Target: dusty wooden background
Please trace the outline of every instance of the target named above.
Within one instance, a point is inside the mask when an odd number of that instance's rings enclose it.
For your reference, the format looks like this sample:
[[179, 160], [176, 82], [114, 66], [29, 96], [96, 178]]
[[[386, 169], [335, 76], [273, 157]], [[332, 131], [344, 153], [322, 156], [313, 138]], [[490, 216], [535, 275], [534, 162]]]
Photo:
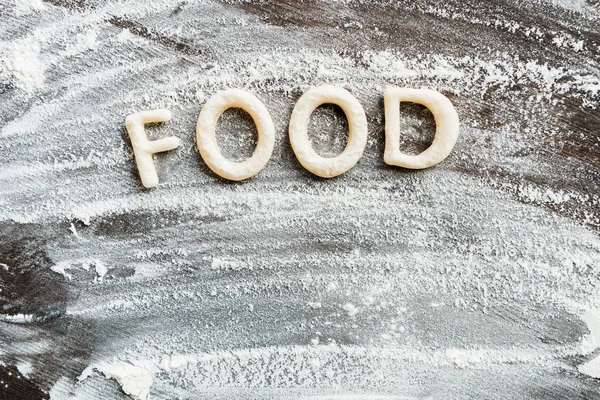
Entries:
[[[346, 1], [218, 1], [0, 0], [0, 399], [144, 399], [216, 399], [299, 398], [342, 399], [600, 399], [599, 368], [595, 366], [600, 278], [600, 9], [597, 1], [472, 0]], [[348, 174], [332, 180], [317, 179], [302, 169], [291, 151], [285, 128], [295, 101], [310, 85], [333, 84], [348, 88], [365, 105], [371, 136], [364, 157]], [[261, 174], [247, 182], [233, 184], [217, 179], [201, 161], [194, 144], [195, 121], [204, 100], [223, 88], [247, 88], [263, 100], [275, 120], [278, 137], [273, 158]], [[383, 89], [390, 85], [433, 88], [446, 94], [456, 106], [462, 121], [460, 140], [450, 158], [431, 170], [411, 172], [383, 165]], [[161, 184], [151, 192], [141, 187], [123, 124], [126, 114], [156, 107], [172, 109], [174, 121], [147, 128], [152, 137], [174, 135], [183, 139], [179, 150], [155, 157]], [[338, 154], [345, 146], [346, 119], [337, 107], [325, 106], [316, 111], [310, 128], [313, 145], [324, 155]], [[219, 142], [226, 156], [240, 160], [252, 153], [255, 132], [251, 120], [241, 112], [228, 111], [219, 124]], [[405, 150], [417, 152], [427, 147], [434, 130], [433, 119], [424, 107], [404, 106]]]

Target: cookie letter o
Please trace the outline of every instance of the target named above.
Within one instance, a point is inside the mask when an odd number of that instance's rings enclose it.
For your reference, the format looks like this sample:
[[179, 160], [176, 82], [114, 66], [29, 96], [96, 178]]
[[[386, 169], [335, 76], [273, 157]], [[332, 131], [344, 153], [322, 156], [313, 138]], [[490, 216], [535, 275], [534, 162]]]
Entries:
[[[254, 95], [244, 90], [233, 89], [216, 93], [206, 103], [202, 109], [197, 122], [196, 131], [197, 146], [203, 159], [211, 170], [218, 175], [229, 180], [238, 181], [247, 179], [259, 173], [266, 165], [272, 155], [275, 139], [275, 129], [269, 112], [262, 102]], [[229, 108], [240, 108], [247, 112], [253, 119], [256, 125], [258, 134], [258, 142], [252, 156], [243, 162], [234, 162], [226, 159], [221, 153], [216, 140], [215, 131], [215, 126], [220, 115]]]
[[[289, 137], [294, 153], [303, 167], [314, 174], [326, 178], [331, 178], [343, 174], [352, 168], [361, 157], [366, 146], [368, 133], [366, 116], [362, 106], [355, 97], [343, 88], [332, 86], [321, 86], [307, 90], [297, 102], [291, 116], [289, 126]], [[327, 103], [336, 104], [342, 108], [348, 120], [349, 128], [349, 136], [346, 148], [338, 157], [328, 158], [322, 157], [316, 153], [309, 142], [307, 129], [312, 112], [319, 106]]]

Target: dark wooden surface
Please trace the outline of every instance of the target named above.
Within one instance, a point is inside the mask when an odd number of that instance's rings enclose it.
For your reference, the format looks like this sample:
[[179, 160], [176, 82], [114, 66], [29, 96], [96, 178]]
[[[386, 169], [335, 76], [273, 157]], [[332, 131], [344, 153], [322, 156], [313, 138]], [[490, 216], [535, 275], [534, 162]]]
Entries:
[[[159, 1], [55, 0], [0, 3], [0, 399], [108, 399], [145, 398], [144, 387], [153, 399], [358, 398], [389, 399], [600, 399], [600, 383], [583, 367], [599, 354], [593, 342], [594, 321], [599, 321], [600, 249], [600, 9], [597, 1], [452, 0], [448, 1]], [[359, 164], [342, 177], [326, 181], [308, 174], [297, 162], [287, 139], [287, 121], [296, 100], [309, 87], [323, 84], [345, 86], [363, 103], [369, 122], [369, 144]], [[278, 134], [274, 155], [264, 172], [244, 183], [228, 183], [213, 175], [199, 157], [194, 141], [195, 122], [202, 105], [217, 90], [242, 87], [256, 94], [271, 111]], [[383, 89], [391, 85], [437, 89], [453, 100], [461, 119], [461, 136], [452, 156], [427, 171], [406, 171], [383, 164]], [[127, 113], [160, 107], [172, 109], [173, 121], [147, 127], [150, 137], [174, 135], [183, 139], [179, 150], [155, 157], [161, 185], [152, 191], [141, 188], [124, 125]], [[251, 155], [257, 133], [250, 118], [234, 109], [221, 118], [217, 132], [224, 155], [239, 160]], [[344, 149], [347, 124], [339, 107], [325, 106], [315, 112], [310, 129], [312, 142], [321, 154], [332, 156]], [[429, 145], [435, 129], [431, 114], [423, 107], [403, 104], [404, 150], [417, 153]]]

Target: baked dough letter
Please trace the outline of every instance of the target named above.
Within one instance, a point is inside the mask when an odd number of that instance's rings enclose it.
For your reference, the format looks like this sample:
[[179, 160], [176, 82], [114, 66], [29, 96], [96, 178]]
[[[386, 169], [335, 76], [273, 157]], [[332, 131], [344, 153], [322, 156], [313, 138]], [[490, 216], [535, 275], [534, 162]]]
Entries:
[[[385, 123], [385, 132], [386, 136], [385, 143], [384, 160], [386, 164], [412, 169], [423, 169], [436, 165], [445, 159], [451, 152], [457, 140], [459, 131], [459, 117], [454, 107], [448, 98], [436, 91], [425, 89], [393, 88], [387, 88], [384, 93]], [[430, 147], [418, 155], [410, 155], [402, 153], [399, 148], [400, 130], [400, 123], [399, 106], [402, 101], [421, 104], [427, 107], [433, 114], [436, 124], [436, 131], [434, 139]]]
[[[196, 131], [197, 146], [203, 159], [212, 171], [223, 178], [235, 181], [245, 180], [259, 173], [265, 166], [271, 157], [275, 140], [275, 129], [269, 112], [262, 102], [255, 96], [247, 91], [236, 89], [232, 89], [216, 93], [208, 100], [202, 109], [197, 122]], [[234, 162], [226, 159], [220, 152], [215, 135], [215, 126], [220, 115], [229, 108], [240, 108], [247, 112], [253, 119], [256, 125], [258, 134], [258, 142], [252, 156], [243, 162]]]
[[147, 188], [157, 187], [159, 181], [152, 156], [156, 153], [168, 151], [177, 148], [181, 141], [176, 137], [169, 137], [153, 141], [149, 141], [145, 131], [144, 124], [155, 122], [162, 122], [169, 121], [172, 117], [171, 111], [164, 109], [158, 109], [139, 112], [127, 116], [125, 123], [132, 145], [135, 158], [143, 186]]
[[[294, 153], [304, 168], [316, 175], [326, 178], [331, 178], [342, 174], [351, 169], [361, 157], [366, 146], [368, 133], [366, 116], [362, 106], [355, 97], [343, 88], [332, 86], [321, 86], [307, 90], [297, 102], [291, 116], [289, 126], [289, 137]], [[310, 117], [313, 111], [319, 106], [327, 103], [336, 104], [342, 108], [348, 120], [349, 128], [349, 137], [345, 150], [339, 155], [332, 158], [322, 157], [315, 152], [310, 143], [307, 131]]]

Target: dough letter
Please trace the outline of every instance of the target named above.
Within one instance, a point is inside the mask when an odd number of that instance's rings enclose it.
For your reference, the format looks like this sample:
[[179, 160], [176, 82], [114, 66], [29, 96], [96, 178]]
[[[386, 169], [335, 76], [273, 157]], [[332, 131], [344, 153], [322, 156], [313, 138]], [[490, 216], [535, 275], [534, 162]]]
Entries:
[[[343, 88], [332, 86], [321, 86], [309, 90], [298, 100], [292, 113], [289, 126], [289, 136], [294, 153], [304, 168], [320, 177], [329, 178], [340, 175], [351, 169], [361, 157], [366, 146], [368, 133], [366, 115], [361, 105], [355, 97]], [[349, 136], [346, 148], [338, 157], [328, 158], [322, 157], [314, 151], [309, 141], [307, 130], [311, 114], [319, 106], [327, 103], [336, 104], [342, 108], [348, 120], [349, 128]]]
[[[385, 123], [385, 131], [386, 135], [384, 156], [384, 160], [386, 164], [412, 169], [423, 169], [436, 165], [445, 159], [451, 152], [457, 140], [459, 131], [459, 117], [454, 107], [448, 98], [436, 91], [425, 89], [391, 88], [387, 88], [384, 93]], [[399, 106], [402, 101], [421, 104], [427, 107], [433, 114], [436, 124], [436, 131], [434, 139], [430, 147], [417, 156], [402, 153], [399, 149], [400, 129], [400, 121]]]
[[[233, 89], [219, 92], [210, 98], [201, 110], [197, 123], [196, 130], [197, 145], [202, 157], [211, 170], [218, 175], [229, 180], [240, 181], [252, 177], [261, 171], [270, 159], [273, 150], [275, 139], [275, 130], [270, 114], [262, 102], [255, 95], [243, 90]], [[215, 138], [215, 127], [220, 115], [229, 108], [240, 108], [247, 112], [253, 119], [257, 127], [258, 137], [257, 145], [251, 157], [243, 162], [234, 162], [226, 159], [221, 153]]]
[[144, 124], [155, 122], [162, 122], [169, 121], [172, 116], [171, 111], [164, 109], [158, 109], [139, 112], [127, 116], [125, 123], [132, 145], [138, 169], [143, 186], [147, 188], [157, 187], [159, 181], [153, 160], [152, 155], [156, 153], [163, 152], [177, 148], [180, 143], [179, 139], [175, 137], [169, 137], [153, 141], [148, 140], [144, 127]]

